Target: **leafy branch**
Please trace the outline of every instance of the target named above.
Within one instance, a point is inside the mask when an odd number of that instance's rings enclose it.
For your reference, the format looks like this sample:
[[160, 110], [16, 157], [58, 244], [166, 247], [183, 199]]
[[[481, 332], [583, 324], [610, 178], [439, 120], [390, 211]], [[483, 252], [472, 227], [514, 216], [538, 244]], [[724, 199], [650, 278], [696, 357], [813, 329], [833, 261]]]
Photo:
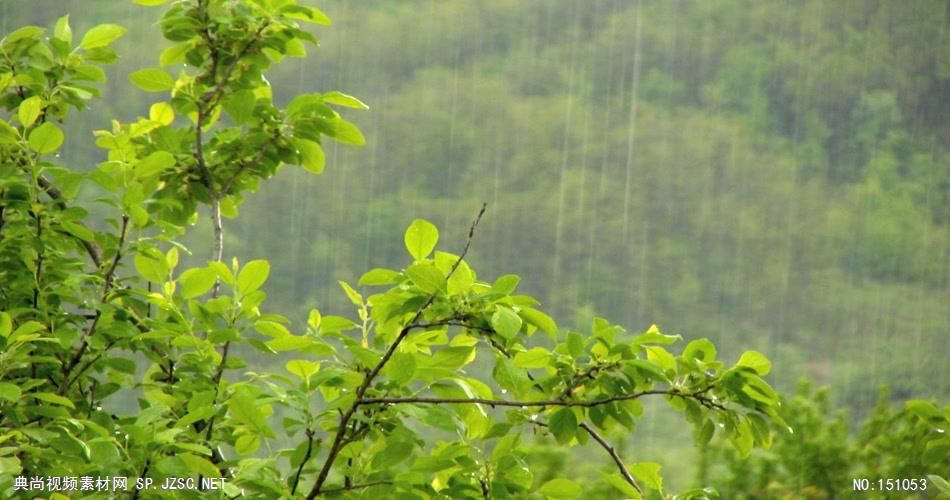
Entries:
[[[417, 310], [411, 319], [399, 332], [397, 336], [380, 360], [370, 372], [366, 374], [362, 382], [356, 391], [354, 401], [342, 415], [333, 442], [315, 483], [307, 496], [307, 500], [311, 500], [321, 493], [322, 487], [326, 480], [336, 458], [344, 443], [344, 437], [348, 423], [358, 408], [366, 400], [365, 393], [386, 364], [392, 357], [399, 345], [412, 330], [418, 326], [423, 314], [433, 303], [438, 293], [433, 293], [428, 298]], [[450, 278], [457, 270], [461, 262], [467, 254], [474, 236], [474, 232], [488, 205], [483, 203], [482, 207], [470, 227], [465, 245], [457, 260], [446, 275], [446, 279]]]

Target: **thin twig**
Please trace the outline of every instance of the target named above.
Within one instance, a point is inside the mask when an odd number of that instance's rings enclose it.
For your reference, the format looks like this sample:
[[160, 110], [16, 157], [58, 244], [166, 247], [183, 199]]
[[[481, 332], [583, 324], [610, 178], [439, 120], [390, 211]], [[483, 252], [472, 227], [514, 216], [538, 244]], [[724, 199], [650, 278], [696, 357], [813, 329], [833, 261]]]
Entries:
[[304, 456], [296, 471], [292, 487], [291, 494], [294, 495], [298, 486], [301, 474], [304, 467], [309, 460], [311, 456], [313, 448], [314, 436], [313, 430], [308, 428], [306, 431], [308, 442], [307, 448]]

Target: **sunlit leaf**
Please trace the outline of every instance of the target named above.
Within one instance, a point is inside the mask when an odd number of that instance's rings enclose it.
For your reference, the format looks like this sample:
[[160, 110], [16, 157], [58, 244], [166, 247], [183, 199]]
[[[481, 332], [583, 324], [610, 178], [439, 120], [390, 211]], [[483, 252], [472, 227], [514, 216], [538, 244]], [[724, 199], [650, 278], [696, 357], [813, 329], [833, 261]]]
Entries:
[[522, 325], [522, 320], [520, 316], [508, 307], [498, 305], [491, 318], [492, 327], [501, 335], [507, 338], [514, 338], [520, 330]]
[[756, 351], [745, 351], [741, 356], [735, 366], [746, 366], [752, 368], [761, 376], [767, 375], [771, 369], [771, 362], [763, 355]]
[[248, 294], [260, 288], [266, 280], [270, 271], [270, 264], [265, 260], [253, 260], [244, 265], [240, 270], [237, 277], [236, 288], [238, 295], [243, 296]]
[[439, 237], [438, 229], [434, 225], [427, 221], [422, 219], [415, 219], [405, 232], [404, 237], [404, 242], [406, 247], [410, 254], [417, 260], [425, 259], [430, 254], [437, 244]]
[[45, 154], [54, 152], [62, 146], [64, 139], [64, 135], [62, 131], [58, 126], [51, 122], [45, 122], [32, 130], [29, 135], [29, 142], [31, 149], [40, 154]]
[[80, 47], [88, 50], [109, 45], [111, 43], [125, 34], [127, 31], [124, 27], [113, 24], [102, 24], [96, 26], [88, 31], [83, 37], [80, 43]]
[[140, 88], [148, 92], [162, 92], [170, 90], [174, 87], [175, 81], [173, 77], [161, 69], [155, 68], [148, 68], [133, 72], [129, 76], [130, 81]]

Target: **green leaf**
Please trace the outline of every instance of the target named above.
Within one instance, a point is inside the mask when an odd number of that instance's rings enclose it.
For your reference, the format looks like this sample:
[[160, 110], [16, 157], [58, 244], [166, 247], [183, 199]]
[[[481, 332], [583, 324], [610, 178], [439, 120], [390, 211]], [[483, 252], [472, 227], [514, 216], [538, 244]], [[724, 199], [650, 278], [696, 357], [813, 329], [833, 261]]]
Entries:
[[59, 405], [67, 407], [75, 410], [75, 407], [72, 401], [62, 396], [56, 394], [50, 393], [29, 393], [29, 396], [33, 397], [40, 400]]
[[299, 138], [295, 138], [291, 141], [299, 154], [300, 158], [300, 165], [306, 170], [315, 174], [321, 174], [324, 169], [325, 163], [325, 154], [320, 144], [316, 142]]
[[218, 470], [216, 466], [206, 459], [190, 453], [184, 453], [177, 455], [186, 465], [190, 471], [198, 475], [213, 478], [221, 477], [220, 471]]
[[285, 366], [288, 372], [304, 380], [315, 374], [319, 371], [320, 364], [316, 362], [305, 360], [290, 360]]
[[936, 406], [932, 402], [924, 400], [909, 400], [905, 402], [905, 408], [912, 413], [924, 420], [931, 423], [938, 423], [944, 421], [944, 416]]
[[44, 106], [42, 99], [37, 96], [32, 96], [21, 102], [18, 109], [18, 117], [24, 128], [31, 126], [36, 120], [39, 117]]
[[440, 429], [454, 432], [460, 430], [464, 430], [464, 425], [458, 417], [458, 416], [447, 409], [436, 405], [432, 405], [423, 407], [423, 411], [424, 417], [420, 420], [425, 424]]
[[578, 358], [584, 354], [585, 342], [582, 336], [575, 332], [569, 332], [567, 336], [566, 343], [569, 352], [573, 357]]
[[522, 307], [517, 314], [529, 324], [533, 325], [541, 330], [553, 340], [556, 339], [557, 333], [557, 325], [551, 317], [541, 311], [527, 307]]
[[[161, 67], [165, 67], [171, 65], [185, 62], [185, 55], [194, 47], [192, 43], [182, 43], [180, 44], [172, 45], [166, 48], [160, 53], [159, 62]], [[245, 91], [240, 91], [237, 93], [244, 92]], [[225, 107], [227, 105], [225, 99]]]
[[13, 331], [11, 337], [15, 339], [41, 331], [45, 329], [44, 325], [36, 321], [31, 320], [23, 323]]
[[56, 23], [54, 29], [54, 37], [67, 43], [67, 44], [71, 44], [73, 39], [73, 33], [69, 23], [69, 15], [67, 14], [59, 18]]
[[336, 140], [348, 144], [359, 146], [363, 146], [365, 143], [365, 139], [361, 132], [354, 124], [342, 119], [338, 119], [333, 122], [333, 133], [330, 135]]
[[131, 82], [140, 88], [148, 92], [164, 92], [174, 88], [175, 82], [174, 78], [163, 70], [156, 68], [148, 68], [133, 72], [128, 76]]
[[642, 500], [641, 494], [629, 483], [621, 476], [616, 473], [607, 474], [609, 473], [600, 472], [601, 477], [619, 491], [624, 494], [627, 498], [635, 500]]
[[70, 234], [84, 241], [93, 241], [95, 237], [94, 233], [86, 227], [73, 222], [63, 221], [61, 225], [63, 229]]
[[514, 363], [516, 367], [523, 368], [541, 368], [547, 366], [551, 356], [551, 353], [546, 349], [540, 347], [536, 347], [527, 351], [517, 353], [514, 357]]
[[507, 338], [514, 338], [520, 330], [522, 325], [522, 318], [511, 309], [502, 305], [498, 305], [491, 318], [491, 324], [495, 331]]
[[0, 312], [0, 336], [4, 337], [8, 337], [12, 330], [12, 318], [8, 313], [4, 312]]
[[667, 370], [676, 370], [676, 361], [672, 354], [662, 347], [658, 346], [646, 346], [647, 354], [647, 359], [652, 362], [654, 362], [664, 369]]
[[336, 91], [331, 91], [323, 94], [323, 98], [324, 102], [346, 107], [360, 109], [370, 109], [367, 105], [355, 97]]
[[426, 360], [426, 365], [431, 368], [442, 368], [450, 370], [455, 370], [474, 360], [476, 352], [474, 346], [460, 346], [458, 347], [449, 347], [436, 351], [433, 357]]
[[229, 94], [223, 101], [223, 106], [226, 113], [238, 124], [243, 124], [252, 122], [254, 118], [254, 111], [256, 104], [256, 98], [253, 91], [249, 89], [245, 89]]
[[730, 437], [730, 441], [738, 452], [742, 458], [747, 458], [751, 452], [754, 444], [754, 438], [750, 427], [745, 419], [739, 421], [732, 434]]
[[214, 285], [218, 277], [216, 272], [209, 268], [196, 268], [189, 269], [182, 273], [178, 280], [181, 287], [181, 295], [187, 299], [196, 297], [204, 294], [210, 290]]
[[16, 385], [11, 383], [4, 382], [0, 382], [0, 399], [15, 403], [20, 399], [22, 392], [20, 388]]
[[161, 284], [166, 280], [169, 271], [164, 258], [157, 258], [140, 250], [134, 257], [134, 265], [137, 273], [152, 283]]
[[269, 274], [270, 268], [269, 262], [265, 260], [254, 260], [244, 265], [240, 270], [237, 279], [236, 288], [238, 296], [244, 296], [259, 289], [266, 280]]
[[256, 330], [263, 335], [279, 338], [291, 336], [290, 331], [283, 325], [277, 322], [264, 320], [259, 320], [254, 325]]
[[538, 493], [542, 494], [549, 498], [578, 498], [582, 493], [582, 488], [576, 482], [566, 479], [560, 478], [556, 478], [545, 483], [538, 489]]
[[706, 419], [703, 424], [698, 433], [697, 438], [697, 442], [702, 445], [708, 444], [712, 438], [715, 432], [716, 426], [712, 419]]
[[515, 291], [520, 281], [520, 276], [510, 274], [508, 275], [503, 275], [496, 280], [492, 286], [492, 291], [505, 295], [509, 295]]
[[746, 374], [743, 378], [745, 382], [742, 388], [742, 392], [759, 402], [769, 405], [774, 404], [778, 402], [778, 395], [763, 379], [751, 374]]
[[31, 38], [35, 38], [43, 34], [45, 30], [37, 26], [25, 26], [14, 31], [5, 37], [7, 42], [11, 43], [22, 39]]
[[664, 344], [668, 345], [674, 343], [682, 337], [678, 335], [666, 335], [661, 333], [656, 325], [652, 325], [644, 334], [634, 337], [633, 344], [638, 346], [644, 344]]
[[51, 153], [63, 145], [63, 131], [54, 123], [50, 122], [46, 122], [41, 125], [30, 132], [30, 149], [40, 154], [44, 154]]
[[716, 348], [708, 339], [702, 338], [691, 341], [686, 347], [683, 352], [683, 357], [687, 359], [693, 359], [705, 362], [710, 362], [715, 360], [716, 356]]
[[417, 262], [409, 267], [406, 271], [407, 275], [418, 288], [425, 293], [431, 294], [446, 290], [446, 280], [444, 275], [430, 262]]
[[90, 49], [107, 46], [114, 41], [124, 35], [127, 31], [124, 27], [113, 24], [101, 24], [89, 30], [83, 37], [80, 43], [80, 47], [84, 49]]
[[245, 434], [237, 438], [235, 442], [235, 451], [241, 455], [247, 455], [256, 451], [261, 446], [261, 439], [256, 435]]
[[376, 268], [365, 273], [358, 281], [358, 285], [363, 286], [378, 286], [395, 284], [401, 274], [390, 269]]
[[134, 170], [135, 177], [140, 179], [149, 177], [160, 174], [175, 165], [176, 161], [173, 155], [167, 151], [161, 150], [153, 153], [144, 158], [137, 163]]
[[157, 102], [150, 107], [149, 114], [149, 119], [165, 126], [169, 125], [174, 121], [175, 115], [174, 110], [171, 105], [165, 102]]
[[763, 355], [756, 351], [745, 351], [741, 356], [735, 366], [744, 366], [752, 368], [761, 376], [767, 375], [771, 369], [771, 362]]
[[411, 456], [414, 447], [411, 442], [398, 440], [391, 440], [373, 457], [372, 464], [375, 469], [388, 469], [397, 464], [407, 459]]
[[331, 25], [330, 19], [322, 12], [314, 7], [295, 5], [287, 5], [289, 6], [282, 7], [280, 12], [287, 18], [297, 19], [317, 24], [326, 25]]
[[239, 422], [247, 424], [260, 435], [267, 435], [272, 433], [265, 423], [265, 417], [254, 396], [246, 386], [242, 386], [234, 393], [228, 401], [228, 408], [234, 416]]
[[9, 144], [17, 142], [20, 138], [19, 131], [14, 127], [9, 124], [6, 120], [0, 119], [0, 144]]
[[569, 443], [574, 437], [577, 431], [578, 425], [576, 416], [571, 408], [564, 407], [557, 410], [549, 417], [548, 424], [549, 429], [556, 439], [559, 444], [563, 445]]
[[640, 370], [645, 372], [653, 378], [660, 380], [666, 380], [667, 378], [661, 366], [653, 362], [641, 359], [634, 359], [625, 361], [626, 365], [632, 366]]
[[218, 408], [213, 406], [203, 406], [191, 411], [177, 421], [175, 426], [183, 428], [191, 425], [196, 422], [207, 419], [218, 412]]
[[267, 347], [277, 352], [288, 351], [303, 351], [309, 348], [313, 347], [317, 344], [315, 340], [305, 336], [283, 335], [265, 343]]
[[320, 329], [322, 334], [334, 333], [353, 329], [358, 327], [358, 325], [349, 319], [337, 316], [330, 315], [321, 318]]
[[398, 351], [393, 354], [393, 355], [385, 367], [385, 375], [401, 385], [405, 385], [412, 380], [415, 374], [417, 364], [416, 362], [415, 355]]
[[631, 465], [629, 469], [630, 473], [641, 483], [654, 490], [662, 491], [662, 479], [659, 473], [661, 466], [660, 464], [651, 462], [640, 462]]
[[938, 475], [934, 474], [928, 474], [927, 478], [937, 489], [941, 494], [946, 495], [950, 495], [950, 483], [942, 477]]
[[169, 0], [134, 0], [135, 3], [140, 5], [147, 6], [158, 6], [163, 4], [167, 2]]
[[340, 279], [338, 282], [343, 289], [347, 296], [353, 304], [359, 307], [363, 305], [364, 302], [363, 297], [348, 284]]
[[438, 230], [434, 225], [427, 221], [422, 219], [415, 219], [407, 229], [404, 234], [404, 241], [406, 248], [416, 261], [425, 259], [433, 250], [438, 242], [439, 236]]

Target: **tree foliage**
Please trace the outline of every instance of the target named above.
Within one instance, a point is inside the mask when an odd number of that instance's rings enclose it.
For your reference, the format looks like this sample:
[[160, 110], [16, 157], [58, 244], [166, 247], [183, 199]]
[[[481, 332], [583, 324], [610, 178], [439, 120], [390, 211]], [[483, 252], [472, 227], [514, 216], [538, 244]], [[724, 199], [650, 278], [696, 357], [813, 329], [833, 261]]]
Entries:
[[[854, 479], [868, 479], [880, 494], [888, 498], [929, 497], [945, 498], [950, 495], [944, 479], [950, 469], [950, 440], [945, 433], [950, 426], [950, 407], [939, 408], [931, 402], [919, 400], [906, 401], [901, 409], [892, 407], [887, 388], [881, 390], [877, 404], [856, 431], [851, 433], [849, 420], [843, 411], [832, 411], [827, 388], [813, 390], [810, 383], [803, 381], [794, 395], [783, 395], [779, 412], [795, 432], [778, 434], [769, 450], [757, 450], [747, 460], [719, 442], [701, 447], [701, 467], [698, 481], [715, 487], [726, 498], [839, 498], [857, 495], [853, 486]], [[889, 479], [915, 479], [914, 490], [907, 489], [908, 483], [889, 489], [876, 481]]]
[[[364, 136], [335, 109], [367, 107], [357, 99], [337, 91], [298, 95], [282, 108], [275, 103], [265, 72], [284, 57], [302, 57], [316, 38], [298, 23], [329, 24], [322, 12], [289, 0], [179, 0], [168, 5], [158, 24], [171, 45], [159, 55], [159, 64], [132, 72], [130, 83], [157, 96], [144, 117], [94, 133], [107, 159], [87, 170], [55, 155], [64, 142], [63, 120], [98, 96], [104, 70], [118, 55], [109, 47], [126, 29], [109, 23], [91, 28], [75, 43], [68, 16], [59, 20], [51, 32], [37, 26], [22, 27], [0, 40], [0, 89], [6, 114], [0, 122], [0, 420], [0, 492], [30, 496], [19, 481], [26, 477], [226, 477], [223, 495], [312, 498], [322, 495], [425, 497], [579, 496], [584, 488], [567, 477], [536, 484], [523, 456], [522, 436], [537, 432], [566, 447], [590, 443], [603, 449], [613, 465], [602, 477], [625, 496], [639, 498], [649, 489], [665, 495], [658, 463], [629, 461], [604, 436], [614, 428], [634, 429], [645, 397], [664, 397], [707, 440], [719, 432], [743, 455], [772, 442], [772, 426], [786, 427], [777, 411], [778, 397], [764, 379], [772, 366], [762, 354], [748, 350], [734, 364], [721, 362], [711, 341], [696, 338], [677, 352], [667, 347], [681, 340], [654, 327], [635, 335], [598, 317], [584, 333], [559, 328], [532, 297], [517, 293], [517, 275], [482, 281], [465, 260], [484, 206], [458, 255], [438, 250], [439, 232], [433, 224], [417, 219], [403, 238], [410, 258], [403, 269], [373, 269], [356, 284], [339, 283], [356, 312], [351, 318], [312, 311], [303, 327], [265, 309], [268, 261], [224, 259], [224, 217], [235, 217], [243, 198], [287, 163], [320, 174], [325, 162], [322, 146], [327, 139], [361, 146]], [[181, 236], [205, 209], [213, 222], [207, 265], [184, 268]], [[234, 354], [241, 343], [268, 355], [294, 353], [281, 372], [262, 370]], [[81, 188], [94, 190], [94, 203], [78, 196]], [[694, 490], [683, 497], [705, 497], [707, 490]], [[151, 7], [168, 1], [136, 0]], [[173, 496], [171, 492], [151, 491], [150, 496]]]

